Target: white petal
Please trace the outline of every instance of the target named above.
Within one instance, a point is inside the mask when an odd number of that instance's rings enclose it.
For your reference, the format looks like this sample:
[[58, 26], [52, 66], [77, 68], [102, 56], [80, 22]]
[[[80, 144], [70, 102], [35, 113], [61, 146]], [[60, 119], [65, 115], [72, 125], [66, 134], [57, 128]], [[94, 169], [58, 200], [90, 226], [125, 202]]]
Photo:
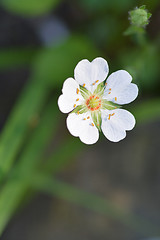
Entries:
[[131, 83], [132, 79], [131, 75], [126, 71], [124, 70], [119, 70], [115, 72], [110, 75], [107, 80], [107, 88], [111, 88], [111, 91], [117, 91], [117, 90], [119, 91], [123, 89], [128, 85]]
[[[74, 108], [75, 103], [77, 107], [79, 105], [84, 101], [82, 95], [81, 97], [80, 90], [77, 95], [77, 87], [79, 90], [79, 86], [77, 82], [72, 78], [68, 78], [64, 83], [63, 85], [62, 92], [63, 94], [59, 97], [58, 101], [58, 105], [61, 112], [66, 113], [67, 113], [73, 110]], [[77, 100], [79, 101], [76, 101]]]
[[78, 88], [79, 90], [79, 85], [73, 78], [69, 78], [64, 81], [62, 89], [62, 93], [66, 95], [67, 96], [77, 96], [76, 89]]
[[75, 99], [73, 98], [66, 97], [63, 93], [58, 99], [58, 104], [60, 111], [64, 113], [68, 113], [74, 109]]
[[70, 113], [67, 118], [66, 120], [67, 126], [67, 127], [69, 131], [73, 136], [78, 137], [80, 132], [79, 128], [80, 120], [81, 122], [80, 115], [78, 115], [74, 113]]
[[107, 85], [104, 92], [104, 98], [110, 101], [120, 104], [126, 104], [132, 102], [137, 97], [138, 93], [138, 88], [136, 84], [131, 83], [132, 79], [131, 75], [126, 71], [122, 70], [120, 70], [118, 71], [113, 73], [108, 77], [107, 81]]
[[[110, 141], [117, 142], [125, 138], [126, 134], [125, 130], [132, 130], [135, 125], [135, 119], [133, 115], [129, 112], [126, 110], [121, 109], [118, 109], [114, 110], [110, 110], [112, 111], [106, 110], [102, 111], [102, 125], [101, 127], [104, 134]], [[109, 114], [114, 114], [114, 115], [109, 117]]]
[[116, 102], [114, 97], [113, 99], [112, 100], [112, 101], [121, 105], [123, 104], [127, 104], [135, 100], [138, 95], [138, 88], [136, 84], [131, 83], [131, 84], [128, 85], [125, 89], [118, 93], [116, 97]]
[[79, 62], [75, 68], [74, 73], [75, 78], [78, 83], [83, 86], [84, 83], [85, 85], [85, 86], [89, 91], [93, 92], [96, 88], [99, 83], [105, 80], [108, 74], [109, 69], [108, 64], [106, 60], [100, 57], [97, 57], [99, 58], [95, 58], [92, 62], [90, 62], [86, 59], [83, 60]]
[[[79, 137], [82, 142], [86, 144], [93, 144], [97, 142], [99, 137], [99, 133], [97, 128], [94, 126], [92, 126], [92, 121], [90, 113], [79, 114], [71, 113], [67, 118], [67, 127], [70, 132], [73, 136]], [[90, 117], [88, 120], [87, 117]]]

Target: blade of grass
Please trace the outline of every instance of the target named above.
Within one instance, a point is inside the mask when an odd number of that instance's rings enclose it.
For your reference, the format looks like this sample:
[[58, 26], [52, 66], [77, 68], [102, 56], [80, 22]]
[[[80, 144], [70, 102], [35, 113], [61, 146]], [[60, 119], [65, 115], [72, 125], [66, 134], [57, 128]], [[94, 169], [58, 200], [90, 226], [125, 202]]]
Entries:
[[49, 90], [50, 86], [54, 87], [58, 87], [66, 77], [73, 75], [73, 70], [78, 61], [83, 58], [94, 57], [97, 53], [94, 48], [87, 39], [78, 36], [73, 36], [61, 45], [52, 47], [48, 49], [44, 49], [38, 53], [34, 61], [33, 66], [33, 74], [29, 83], [25, 90], [23, 91], [19, 100], [9, 118], [3, 132], [2, 131], [0, 142], [0, 180], [2, 179], [12, 166], [15, 159], [20, 149], [23, 144], [25, 137], [29, 129], [29, 123], [32, 118], [37, 114], [38, 114], [42, 107]]
[[41, 168], [47, 175], [52, 173], [52, 174], [57, 172], [60, 170], [61, 170], [66, 167], [66, 166], [74, 157], [75, 156], [80, 153], [80, 151], [84, 150], [86, 146], [78, 139], [73, 139], [73, 137], [69, 137], [62, 142], [60, 144], [52, 154], [46, 162]]
[[137, 120], [137, 123], [143, 123], [152, 121], [157, 119], [160, 118], [160, 99], [158, 98], [155, 99], [145, 100], [141, 103], [139, 103], [136, 105], [131, 109], [133, 114], [134, 114]]
[[[12, 172], [11, 178], [6, 183], [1, 190], [0, 195], [0, 236], [6, 226], [6, 225], [17, 208], [28, 188], [28, 184], [29, 178], [33, 175], [36, 168], [41, 158], [45, 148], [48, 142], [49, 137], [56, 131], [56, 126], [58, 121], [57, 110], [58, 110], [55, 104], [51, 103], [47, 108], [42, 119], [36, 129], [34, 130], [32, 138], [24, 151], [20, 157], [20, 160], [15, 167]], [[28, 180], [24, 182], [23, 178]]]
[[91, 210], [107, 216], [108, 217], [114, 220], [118, 221], [128, 227], [146, 236], [160, 235], [160, 230], [158, 226], [155, 226], [150, 222], [146, 220], [131, 213], [126, 212], [123, 210], [118, 208], [109, 201], [108, 200], [93, 194], [84, 191], [76, 188], [71, 185], [61, 181], [52, 178], [48, 176], [40, 175], [35, 175], [32, 180], [32, 183], [31, 183], [34, 188], [56, 197], [60, 198], [89, 209]]
[[0, 70], [12, 69], [13, 68], [29, 65], [31, 64], [33, 58], [37, 52], [37, 50], [36, 49], [28, 48], [12, 48], [8, 49], [0, 49]]
[[39, 113], [41, 109], [44, 104], [44, 101], [48, 94], [48, 87], [44, 82], [30, 81], [22, 93], [20, 98], [9, 118], [1, 134], [0, 143], [0, 180], [2, 179], [5, 174], [9, 171], [15, 158], [18, 153], [20, 148], [22, 145], [27, 132], [30, 128], [30, 123], [34, 117], [35, 116]]

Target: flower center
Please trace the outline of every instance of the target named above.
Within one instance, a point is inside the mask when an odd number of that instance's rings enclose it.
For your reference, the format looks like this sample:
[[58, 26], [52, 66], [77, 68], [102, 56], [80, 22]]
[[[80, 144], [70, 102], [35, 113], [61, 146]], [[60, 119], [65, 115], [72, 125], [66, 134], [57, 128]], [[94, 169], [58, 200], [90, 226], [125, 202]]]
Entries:
[[101, 106], [101, 100], [98, 96], [94, 95], [91, 95], [86, 101], [86, 105], [89, 110], [93, 111], [98, 110]]

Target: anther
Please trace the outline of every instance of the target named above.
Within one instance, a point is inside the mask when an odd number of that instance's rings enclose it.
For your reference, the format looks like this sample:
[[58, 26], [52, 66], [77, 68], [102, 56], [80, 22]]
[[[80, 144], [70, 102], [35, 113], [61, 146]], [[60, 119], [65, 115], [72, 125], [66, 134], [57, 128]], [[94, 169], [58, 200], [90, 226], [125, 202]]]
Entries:
[[89, 116], [86, 118], [89, 119], [91, 117]]
[[77, 111], [78, 116], [79, 115], [79, 111]]
[[116, 114], [114, 113], [112, 114], [110, 115], [113, 116]]
[[111, 92], [107, 93], [110, 94], [111, 94]]
[[111, 114], [109, 114], [108, 120], [110, 120]]
[[79, 98], [77, 98], [76, 101], [79, 101]]
[[98, 81], [100, 80], [96, 80], [96, 83], [100, 82]]
[[86, 118], [82, 119], [85, 120], [86, 120]]
[[75, 103], [73, 107], [74, 107], [75, 109], [76, 105]]
[[115, 101], [117, 101], [117, 97], [115, 97]]
[[83, 84], [83, 87], [85, 87], [85, 84]]
[[104, 84], [107, 86], [107, 83]]
[[91, 123], [92, 126], [94, 126], [94, 123]]
[[95, 83], [91, 84], [94, 85], [95, 85]]
[[109, 91], [111, 91], [111, 88], [109, 88]]
[[80, 90], [77, 88], [76, 91], [77, 95], [78, 94]]

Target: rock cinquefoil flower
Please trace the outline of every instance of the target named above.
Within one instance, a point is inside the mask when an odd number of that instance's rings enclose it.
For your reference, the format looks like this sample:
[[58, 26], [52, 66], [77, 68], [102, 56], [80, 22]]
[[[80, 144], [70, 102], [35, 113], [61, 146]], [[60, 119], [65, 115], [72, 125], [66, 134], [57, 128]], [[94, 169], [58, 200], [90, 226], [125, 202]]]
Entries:
[[75, 68], [74, 73], [74, 78], [76, 79], [70, 78], [66, 79], [63, 85], [62, 92], [58, 100], [59, 109], [64, 113], [69, 113], [67, 120], [67, 127], [71, 134], [76, 137], [79, 137], [82, 142], [86, 144], [92, 144], [96, 143], [99, 137], [99, 131], [102, 131], [106, 138], [114, 142], [118, 142], [126, 137], [126, 130], [132, 130], [135, 124], [135, 119], [133, 115], [126, 110], [121, 109], [121, 105], [132, 102], [138, 96], [138, 88], [136, 84], [131, 83], [132, 79], [131, 75], [126, 70], [120, 70], [111, 74], [105, 82], [105, 80], [108, 74], [109, 70], [108, 64], [106, 60], [100, 57], [99, 57], [90, 62], [86, 59], [79, 62]]

